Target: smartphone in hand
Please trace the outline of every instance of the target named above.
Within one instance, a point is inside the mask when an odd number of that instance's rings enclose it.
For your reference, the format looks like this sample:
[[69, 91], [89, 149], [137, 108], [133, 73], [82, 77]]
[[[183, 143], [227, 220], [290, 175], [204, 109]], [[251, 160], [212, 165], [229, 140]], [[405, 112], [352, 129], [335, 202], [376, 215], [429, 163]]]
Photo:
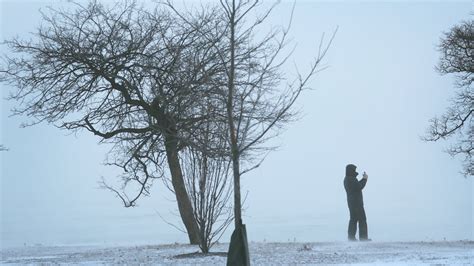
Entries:
[[363, 177], [364, 179], [368, 179], [368, 176], [366, 172], [364, 170]]

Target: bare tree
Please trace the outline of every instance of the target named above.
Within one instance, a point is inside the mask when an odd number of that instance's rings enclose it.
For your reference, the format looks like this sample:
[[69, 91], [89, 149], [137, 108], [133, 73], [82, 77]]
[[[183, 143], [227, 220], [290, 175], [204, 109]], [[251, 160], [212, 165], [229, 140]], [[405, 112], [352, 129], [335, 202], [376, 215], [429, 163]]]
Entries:
[[[312, 76], [322, 69], [321, 63], [331, 43], [333, 36], [326, 45], [321, 41], [316, 57], [307, 74], [303, 75], [298, 72], [296, 78], [292, 81], [288, 81], [281, 68], [291, 53], [283, 55], [291, 22], [285, 27], [272, 30], [261, 38], [257, 40], [258, 32], [273, 8], [268, 9], [259, 17], [251, 21], [247, 20], [250, 14], [255, 11], [261, 1], [255, 0], [221, 0], [220, 4], [223, 21], [219, 28], [220, 32], [201, 32], [205, 38], [211, 39], [221, 38], [220, 46], [215, 46], [224, 69], [222, 80], [218, 85], [221, 89], [218, 96], [223, 104], [218, 106], [223, 122], [227, 125], [225, 135], [229, 144], [225, 151], [232, 164], [234, 191], [234, 218], [236, 230], [242, 227], [242, 211], [240, 179], [241, 175], [259, 166], [265, 154], [274, 148], [265, 145], [269, 139], [279, 134], [284, 126], [295, 118], [296, 113], [292, 111], [292, 107]], [[248, 263], [248, 254], [238, 254], [239, 263]], [[173, 8], [172, 3], [167, 3], [181, 18], [186, 17], [181, 12]], [[284, 81], [288, 82], [282, 90], [281, 85]]]
[[226, 125], [217, 115], [215, 111], [216, 100], [214, 94], [209, 94], [203, 101], [203, 105], [200, 110], [196, 110], [196, 113], [200, 113], [202, 116], [206, 115], [210, 118], [199, 125], [201, 133], [196, 137], [202, 145], [198, 148], [191, 146], [185, 149], [181, 154], [183, 159], [181, 160], [187, 189], [193, 206], [195, 218], [199, 228], [200, 244], [200, 248], [203, 253], [208, 253], [210, 249], [220, 238], [232, 221], [233, 215], [232, 209], [230, 205], [230, 198], [232, 194], [230, 178], [230, 162], [228, 157], [221, 151], [227, 147], [227, 138], [221, 133], [226, 131]]
[[231, 182], [229, 173], [230, 165], [229, 161], [221, 157], [214, 158], [205, 153], [194, 148], [188, 148], [183, 155], [183, 167], [185, 175], [186, 186], [194, 208], [194, 214], [198, 224], [200, 239], [200, 248], [203, 253], [208, 253], [210, 249], [220, 238], [228, 226], [232, 221], [233, 216], [232, 209], [230, 205], [231, 191]]
[[[248, 14], [258, 5], [260, 1], [220, 1], [227, 17], [229, 31], [227, 35], [229, 46], [229, 51], [223, 51], [221, 55], [225, 64], [227, 85], [223, 88], [225, 92], [227, 121], [229, 130], [228, 135], [233, 166], [234, 186], [234, 211], [236, 227], [241, 221], [240, 176], [260, 165], [262, 155], [273, 148], [264, 145], [269, 139], [279, 134], [285, 125], [296, 118], [291, 108], [312, 76], [322, 69], [321, 63], [330, 45], [332, 38], [325, 46], [322, 39], [319, 47], [319, 51], [307, 74], [303, 75], [297, 73], [296, 79], [287, 83], [282, 90], [281, 82], [288, 80], [281, 71], [281, 67], [286, 61], [291, 53], [282, 56], [286, 44], [291, 22], [286, 26], [272, 31], [259, 40], [255, 38], [257, 29], [272, 11], [273, 7], [268, 10], [253, 22], [245, 21]], [[247, 163], [247, 169], [241, 169], [242, 161]]]
[[458, 141], [446, 151], [453, 156], [460, 155], [464, 156], [464, 163], [463, 172], [466, 176], [470, 176], [474, 175], [474, 162], [473, 158], [474, 152], [474, 90], [472, 86], [474, 79], [474, 20], [469, 20], [455, 26], [441, 38], [439, 49], [441, 56], [437, 69], [442, 74], [455, 74], [457, 91], [455, 96], [451, 101], [451, 105], [443, 116], [431, 119], [431, 124], [427, 134], [423, 139], [427, 141], [435, 141], [452, 137], [457, 134]]
[[185, 187], [178, 151], [190, 146], [199, 146], [191, 139], [200, 132], [194, 127], [207, 117], [198, 117], [194, 110], [201, 105], [200, 100], [214, 87], [202, 85], [212, 81], [213, 73], [218, 72], [221, 65], [216, 63], [217, 58], [209, 51], [214, 50], [214, 40], [202, 39], [198, 28], [205, 32], [214, 28], [214, 22], [211, 11], [182, 23], [179, 18], [158, 7], [150, 11], [137, 5], [133, 0], [117, 3], [111, 7], [93, 1], [85, 6], [75, 2], [72, 10], [50, 8], [43, 16], [43, 23], [32, 40], [14, 39], [4, 42], [16, 56], [4, 56], [3, 65], [0, 70], [0, 82], [11, 84], [18, 89], [9, 98], [19, 102], [19, 107], [12, 112], [17, 115], [25, 115], [33, 119], [27, 126], [45, 121], [67, 130], [85, 129], [100, 137], [101, 141], [115, 144], [110, 153], [109, 163], [124, 168], [123, 187], [133, 184], [138, 192], [130, 199], [127, 194], [104, 183], [105, 187], [112, 189], [122, 200], [126, 207], [134, 206], [141, 195], [148, 195], [153, 180], [161, 177], [169, 170], [180, 214], [192, 244], [199, 244], [199, 232], [191, 202]]

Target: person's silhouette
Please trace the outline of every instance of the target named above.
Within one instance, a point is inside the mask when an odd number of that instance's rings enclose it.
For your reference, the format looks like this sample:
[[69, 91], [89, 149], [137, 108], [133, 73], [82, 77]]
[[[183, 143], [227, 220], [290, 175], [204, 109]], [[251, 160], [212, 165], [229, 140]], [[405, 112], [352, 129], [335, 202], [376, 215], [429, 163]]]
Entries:
[[356, 171], [356, 166], [352, 164], [348, 164], [346, 167], [346, 175], [344, 179], [344, 186], [346, 191], [347, 197], [347, 201], [349, 209], [350, 215], [350, 219], [348, 229], [348, 239], [352, 241], [356, 240], [355, 236], [357, 229], [357, 222], [359, 225], [359, 241], [365, 241], [369, 240], [367, 227], [366, 216], [364, 208], [362, 190], [365, 186], [367, 182], [368, 176], [364, 171], [363, 177], [360, 181], [356, 178], [358, 174]]

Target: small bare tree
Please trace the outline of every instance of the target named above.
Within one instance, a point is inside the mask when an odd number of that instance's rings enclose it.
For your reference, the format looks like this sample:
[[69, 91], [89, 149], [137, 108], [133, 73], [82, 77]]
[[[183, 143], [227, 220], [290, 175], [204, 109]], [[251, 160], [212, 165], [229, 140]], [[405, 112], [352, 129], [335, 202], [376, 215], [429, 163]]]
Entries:
[[226, 124], [221, 121], [214, 111], [212, 103], [215, 99], [214, 95], [210, 94], [204, 101], [206, 103], [197, 113], [205, 114], [210, 118], [200, 124], [201, 132], [197, 137], [202, 148], [189, 147], [182, 152], [183, 173], [184, 172], [186, 187], [193, 205], [194, 215], [199, 228], [200, 244], [200, 248], [203, 253], [208, 253], [210, 249], [220, 238], [228, 226], [232, 222], [233, 214], [230, 204], [230, 198], [232, 194], [230, 175], [230, 160], [220, 152], [227, 147], [226, 139], [222, 134], [225, 130]]
[[213, 158], [204, 152], [192, 148], [188, 148], [183, 155], [184, 159], [182, 160], [186, 184], [187, 189], [193, 205], [195, 218], [199, 227], [200, 243], [200, 248], [203, 253], [208, 253], [210, 249], [220, 238], [228, 226], [232, 221], [233, 215], [230, 200], [232, 189], [229, 172], [230, 166], [230, 162], [223, 158]]
[[[203, 106], [195, 110], [196, 114], [208, 117], [195, 127], [196, 136], [193, 138], [196, 145], [190, 145], [180, 150], [180, 160], [187, 192], [191, 200], [194, 212], [194, 216], [199, 230], [200, 248], [203, 253], [209, 253], [210, 249], [220, 238], [232, 221], [233, 216], [230, 199], [232, 190], [231, 182], [229, 172], [230, 166], [230, 162], [223, 152], [223, 149], [227, 146], [226, 139], [221, 133], [226, 131], [222, 127], [226, 126], [217, 115], [212, 104], [215, 100], [214, 94], [209, 94], [202, 100]], [[172, 181], [164, 177], [163, 182], [169, 190], [174, 193], [174, 189], [170, 182]], [[180, 227], [170, 222], [166, 222], [181, 231], [183, 231]], [[143, 175], [147, 175], [144, 168], [140, 168], [139, 171], [144, 171]]]
[[463, 173], [467, 176], [473, 176], [474, 174], [474, 102], [474, 90], [473, 86], [474, 76], [474, 20], [469, 20], [453, 27], [449, 32], [445, 33], [440, 42], [439, 49], [441, 56], [437, 69], [442, 74], [455, 74], [457, 91], [455, 97], [451, 100], [452, 104], [448, 109], [445, 114], [440, 117], [436, 117], [431, 120], [431, 125], [424, 140], [429, 141], [435, 141], [452, 137], [457, 135], [458, 139], [457, 143], [450, 147], [447, 151], [452, 156], [460, 155], [464, 156], [464, 162]]

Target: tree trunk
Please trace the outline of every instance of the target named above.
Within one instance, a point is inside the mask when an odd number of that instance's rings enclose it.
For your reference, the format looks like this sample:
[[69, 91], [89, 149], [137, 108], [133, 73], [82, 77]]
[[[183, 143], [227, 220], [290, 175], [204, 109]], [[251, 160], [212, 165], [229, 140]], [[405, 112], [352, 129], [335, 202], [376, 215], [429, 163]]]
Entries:
[[240, 186], [240, 173], [239, 160], [238, 155], [233, 155], [233, 166], [234, 188], [234, 218], [235, 228], [238, 228], [242, 223], [242, 212]]
[[165, 138], [165, 144], [168, 164], [170, 169], [172, 182], [178, 205], [179, 212], [182, 220], [186, 228], [187, 233], [189, 238], [190, 244], [200, 244], [200, 240], [198, 227], [195, 218], [194, 218], [192, 205], [186, 190], [181, 167], [179, 161], [177, 146], [177, 140], [174, 136], [168, 135]]
[[235, 229], [239, 228], [242, 223], [242, 209], [241, 204], [240, 181], [240, 153], [237, 141], [237, 135], [233, 117], [233, 105], [235, 85], [235, 33], [236, 23], [235, 19], [236, 11], [235, 0], [232, 0], [232, 11], [230, 14], [230, 34], [231, 32], [230, 41], [230, 67], [228, 85], [227, 114], [229, 129], [230, 137], [233, 168], [234, 186], [234, 215]]

